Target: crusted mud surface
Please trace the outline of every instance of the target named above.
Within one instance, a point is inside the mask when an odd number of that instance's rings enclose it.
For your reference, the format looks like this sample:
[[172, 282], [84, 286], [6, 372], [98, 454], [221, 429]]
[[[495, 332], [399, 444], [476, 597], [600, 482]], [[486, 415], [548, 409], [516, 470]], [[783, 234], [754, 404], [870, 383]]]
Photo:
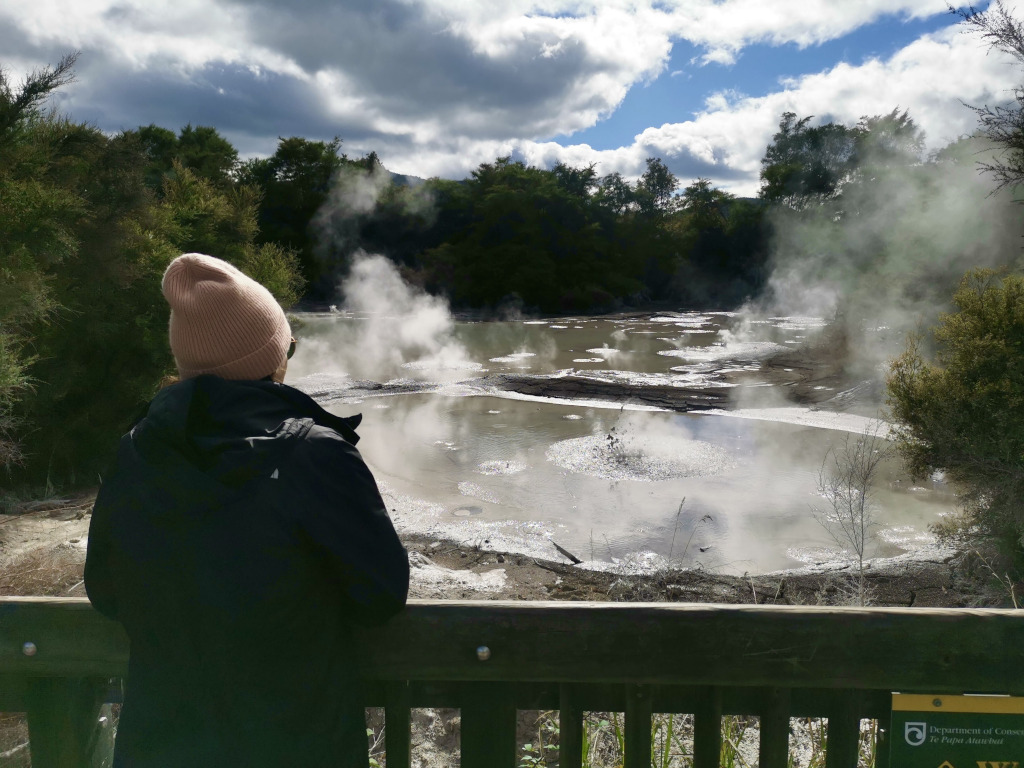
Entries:
[[[664, 601], [735, 604], [842, 605], [853, 601], [854, 567], [825, 566], [761, 575], [731, 576], [700, 569], [663, 571], [644, 575], [627, 575], [582, 569], [568, 562], [489, 550], [485, 544], [475, 546], [412, 536], [405, 538], [412, 567], [411, 596], [419, 598], [608, 601]], [[38, 503], [0, 517], [0, 594], [84, 595], [82, 576], [92, 496]], [[958, 574], [955, 557], [947, 556], [930, 560], [872, 560], [864, 575], [871, 604], [890, 606], [953, 607], [977, 605], [984, 602], [969, 582]]]
[[[810, 568], [762, 575], [731, 576], [700, 569], [663, 571], [645, 575], [626, 575], [580, 569], [570, 563], [542, 559], [414, 538], [407, 541], [413, 565], [413, 596], [421, 598], [687, 602], [733, 604], [847, 605], [854, 599], [855, 572], [849, 567]], [[931, 561], [872, 561], [865, 573], [866, 592], [872, 604], [883, 606], [958, 607], [978, 605], [981, 599], [957, 571], [955, 557], [949, 556]], [[417, 571], [439, 569], [451, 574], [447, 582], [418, 578]]]

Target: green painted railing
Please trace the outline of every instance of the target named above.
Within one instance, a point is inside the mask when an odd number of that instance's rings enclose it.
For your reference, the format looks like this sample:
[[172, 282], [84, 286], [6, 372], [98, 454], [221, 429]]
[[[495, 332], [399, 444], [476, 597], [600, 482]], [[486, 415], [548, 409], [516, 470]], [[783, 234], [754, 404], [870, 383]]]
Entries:
[[[669, 604], [413, 601], [403, 613], [366, 636], [368, 706], [384, 706], [387, 768], [409, 767], [411, 707], [460, 707], [462, 768], [513, 768], [516, 764], [516, 710], [560, 710], [560, 768], [577, 768], [582, 762], [584, 711], [625, 712], [625, 768], [650, 766], [652, 712], [695, 714], [694, 767], [717, 767], [721, 750], [721, 718], [725, 713], [760, 716], [760, 768], [787, 767], [791, 717], [828, 717], [827, 768], [855, 768], [861, 719], [888, 721], [891, 692], [1024, 694], [1024, 613], [998, 610], [874, 609]], [[33, 768], [84, 768], [97, 746], [97, 714], [113, 679], [126, 673], [128, 642], [120, 626], [98, 615], [84, 599], [1, 598], [0, 603], [0, 711], [27, 711]], [[877, 768], [888, 766], [886, 734], [882, 729], [877, 751]]]

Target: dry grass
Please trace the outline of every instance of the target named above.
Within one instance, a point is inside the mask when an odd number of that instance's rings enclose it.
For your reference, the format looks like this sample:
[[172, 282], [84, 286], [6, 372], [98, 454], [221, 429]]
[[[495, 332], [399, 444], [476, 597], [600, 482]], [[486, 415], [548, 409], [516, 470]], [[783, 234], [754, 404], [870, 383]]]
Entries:
[[0, 713], [0, 766], [7, 768], [29, 768], [31, 761], [28, 745], [28, 733], [27, 724], [23, 714], [8, 714]]
[[6, 565], [0, 574], [0, 595], [31, 595], [54, 596], [83, 595], [84, 549], [71, 545], [62, 544], [54, 546], [43, 546], [28, 552]]

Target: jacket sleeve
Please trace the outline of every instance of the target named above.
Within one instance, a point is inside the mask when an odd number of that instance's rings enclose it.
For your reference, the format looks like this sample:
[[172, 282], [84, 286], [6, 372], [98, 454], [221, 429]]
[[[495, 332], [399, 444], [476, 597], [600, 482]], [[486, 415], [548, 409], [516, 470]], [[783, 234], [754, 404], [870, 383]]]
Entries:
[[391, 522], [373, 476], [356, 449], [332, 430], [314, 427], [304, 442], [295, 471], [299, 472], [304, 488], [301, 497], [306, 502], [296, 508], [299, 524], [317, 549], [323, 553], [344, 591], [349, 618], [355, 623], [367, 625], [381, 624], [404, 607], [407, 598], [409, 578], [408, 556]]
[[112, 560], [113, 550], [111, 538], [111, 523], [112, 511], [104, 493], [105, 487], [101, 487], [94, 505], [90, 523], [84, 578], [87, 595], [94, 608], [110, 619], [118, 619], [114, 571]]

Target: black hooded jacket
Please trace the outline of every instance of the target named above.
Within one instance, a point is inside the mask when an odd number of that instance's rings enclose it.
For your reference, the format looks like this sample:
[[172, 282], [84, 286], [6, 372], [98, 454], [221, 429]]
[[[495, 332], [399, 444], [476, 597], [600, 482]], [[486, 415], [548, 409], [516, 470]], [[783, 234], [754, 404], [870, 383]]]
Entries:
[[85, 579], [89, 599], [98, 610], [123, 624], [131, 641], [129, 669], [115, 752], [115, 767], [180, 766], [367, 766], [367, 747], [363, 703], [357, 677], [359, 662], [350, 639], [350, 625], [381, 623], [404, 606], [408, 584], [408, 559], [389, 519], [374, 480], [354, 446], [359, 418], [343, 419], [327, 413], [301, 391], [268, 381], [230, 381], [203, 375], [161, 390], [144, 416], [121, 441], [115, 471], [103, 481], [91, 522]]

